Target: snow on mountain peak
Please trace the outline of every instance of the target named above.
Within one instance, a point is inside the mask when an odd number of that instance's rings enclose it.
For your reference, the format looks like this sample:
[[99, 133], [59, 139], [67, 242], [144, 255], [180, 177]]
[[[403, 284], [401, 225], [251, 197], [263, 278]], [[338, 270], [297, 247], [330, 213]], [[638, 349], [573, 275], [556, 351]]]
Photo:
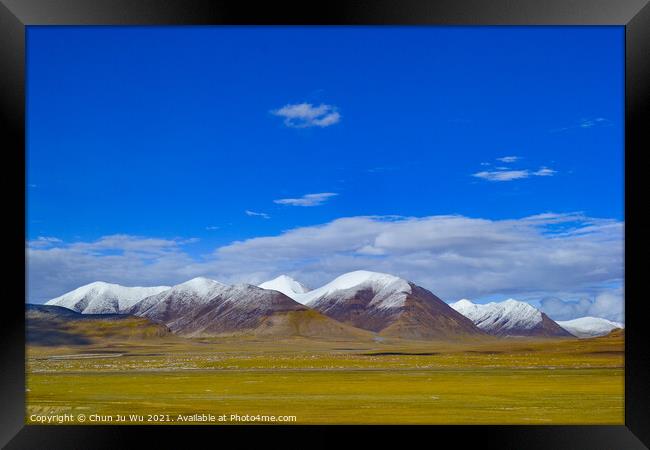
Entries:
[[275, 289], [269, 289], [245, 283], [239, 283], [231, 286], [222, 294], [226, 301], [241, 308], [250, 308], [271, 307], [280, 301], [295, 305], [294, 301], [284, 298], [289, 296]]
[[363, 270], [346, 273], [340, 276], [321, 287], [303, 294], [294, 294], [293, 299], [303, 304], [309, 305], [313, 304], [323, 297], [332, 295], [340, 291], [359, 290], [370, 288], [377, 294], [376, 299], [372, 303], [373, 307], [382, 308], [396, 307], [403, 304], [406, 295], [398, 295], [411, 292], [411, 286], [407, 281], [395, 276], [388, 274]]
[[538, 309], [527, 303], [513, 299], [509, 299], [501, 302], [493, 302], [485, 304], [477, 304], [465, 299], [463, 299], [449, 305], [460, 313], [469, 318], [480, 328], [484, 330], [498, 329], [502, 330], [523, 329], [530, 329], [539, 324], [542, 320], [542, 313]]
[[541, 320], [541, 311], [526, 302], [518, 301], [514, 299], [508, 299], [498, 303], [490, 303], [487, 305], [494, 305], [503, 308], [504, 314], [516, 314], [520, 316], [534, 316], [540, 320]]
[[597, 317], [588, 316], [565, 321], [556, 321], [560, 326], [578, 338], [586, 338], [606, 335], [613, 330], [619, 328], [624, 328], [624, 324]]
[[97, 314], [106, 313], [121, 313], [135, 304], [144, 298], [154, 295], [169, 289], [169, 286], [140, 287], [128, 287], [100, 281], [97, 281], [80, 287], [60, 296], [50, 300], [44, 304], [65, 307], [75, 311], [87, 314], [93, 313]]
[[363, 270], [359, 270], [343, 274], [335, 279], [328, 285], [337, 290], [347, 289], [366, 283], [371, 283], [379, 285], [386, 285], [393, 282], [402, 280], [398, 277], [384, 273]]
[[134, 306], [129, 312], [138, 315], [142, 315], [162, 303], [172, 303], [178, 306], [199, 305], [205, 304], [221, 293], [229, 288], [229, 286], [208, 278], [202, 277], [197, 277], [182, 283], [178, 284], [163, 292], [143, 299]]
[[260, 284], [259, 287], [265, 289], [275, 290], [284, 294], [291, 298], [296, 294], [303, 294], [309, 292], [309, 289], [291, 277], [285, 275], [281, 275], [273, 279]]
[[226, 285], [214, 280], [204, 277], [197, 277], [175, 286], [172, 289], [176, 291], [190, 292], [201, 297], [208, 297], [215, 292], [227, 287]]
[[473, 308], [477, 306], [477, 305], [467, 299], [461, 299], [454, 303], [452, 303], [454, 309], [460, 312], [461, 312], [461, 309], [466, 310], [464, 309]]

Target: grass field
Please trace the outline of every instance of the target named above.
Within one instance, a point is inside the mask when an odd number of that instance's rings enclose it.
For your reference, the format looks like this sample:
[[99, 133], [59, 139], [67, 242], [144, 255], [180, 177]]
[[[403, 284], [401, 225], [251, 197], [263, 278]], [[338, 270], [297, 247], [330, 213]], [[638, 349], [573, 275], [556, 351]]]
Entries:
[[73, 424], [82, 414], [86, 423], [117, 423], [118, 415], [126, 417], [126, 423], [187, 423], [178, 415], [211, 414], [222, 423], [247, 423], [231, 420], [231, 416], [293, 416], [298, 424], [623, 424], [624, 420], [623, 335], [595, 339], [547, 341], [495, 339], [484, 342], [461, 343], [388, 341], [381, 342], [344, 342], [297, 339], [275, 342], [248, 340], [188, 340], [172, 337], [124, 342], [106, 342], [80, 346], [28, 347], [26, 423], [40, 423], [45, 416], [69, 414]]

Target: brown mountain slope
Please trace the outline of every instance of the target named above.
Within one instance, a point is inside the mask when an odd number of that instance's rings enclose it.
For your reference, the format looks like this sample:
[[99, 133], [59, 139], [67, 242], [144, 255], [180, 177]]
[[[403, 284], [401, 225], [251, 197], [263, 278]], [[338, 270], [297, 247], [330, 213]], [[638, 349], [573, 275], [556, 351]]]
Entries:
[[536, 327], [532, 328], [527, 336], [552, 337], [575, 337], [575, 336], [563, 328], [553, 320], [548, 317], [545, 313], [541, 313], [542, 320]]
[[158, 300], [144, 299], [147, 308], [136, 305], [137, 314], [163, 324], [175, 333], [184, 336], [219, 336], [243, 334], [250, 334], [264, 336], [300, 336], [330, 339], [346, 338], [367, 339], [371, 334], [340, 323], [301, 304], [279, 292], [245, 284], [230, 286], [209, 283], [204, 280], [198, 280], [191, 283], [177, 286], [162, 294]]
[[[384, 336], [396, 337], [408, 339], [455, 339], [460, 336], [480, 336], [485, 335], [473, 322], [453, 309], [429, 291], [410, 282], [385, 274], [360, 271], [345, 275], [359, 282], [355, 285], [349, 286], [339, 278], [331, 283], [335, 288], [325, 286], [320, 292], [308, 293], [313, 297], [307, 302], [308, 306], [336, 320], [355, 327], [379, 333]], [[338, 285], [344, 288], [337, 289]]]
[[293, 311], [282, 313], [276, 313], [264, 318], [256, 328], [249, 333], [259, 337], [282, 336], [296, 336], [314, 338], [329, 340], [350, 339], [355, 340], [368, 340], [373, 338], [376, 334], [341, 323], [313, 310], [306, 309], [304, 310]]
[[81, 314], [63, 307], [46, 305], [26, 305], [27, 343], [34, 345], [46, 346], [69, 345], [85, 345], [110, 341], [138, 340], [145, 339], [169, 337], [171, 334], [168, 328], [144, 318], [127, 315], [107, 314]]

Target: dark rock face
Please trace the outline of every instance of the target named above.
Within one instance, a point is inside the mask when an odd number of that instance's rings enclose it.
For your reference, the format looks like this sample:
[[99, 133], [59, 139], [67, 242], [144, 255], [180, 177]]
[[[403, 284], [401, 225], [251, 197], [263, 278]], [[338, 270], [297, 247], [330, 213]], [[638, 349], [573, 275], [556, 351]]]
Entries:
[[545, 313], [541, 313], [542, 320], [533, 327], [529, 328], [505, 329], [497, 329], [489, 330], [488, 334], [500, 337], [563, 337], [576, 337], [563, 328], [554, 321], [548, 317]]
[[136, 311], [137, 314], [168, 326], [173, 332], [187, 336], [213, 336], [233, 334], [251, 334], [271, 336], [317, 336], [325, 338], [348, 337], [359, 337], [363, 332], [341, 324], [293, 300], [280, 292], [262, 289], [251, 285], [225, 286], [209, 298], [168, 293], [156, 302], [144, 300], [149, 307], [144, 309], [142, 305], [135, 306], [145, 311]]
[[484, 304], [476, 304], [464, 299], [450, 305], [454, 309], [463, 314], [473, 321], [477, 327], [491, 335], [501, 337], [572, 337], [574, 336], [538, 309], [527, 303], [511, 299], [500, 302], [495, 302]]
[[172, 330], [187, 334], [215, 335], [246, 330], [251, 330], [259, 327], [264, 319], [275, 314], [293, 311], [304, 311], [308, 309], [277, 291], [269, 291], [249, 285], [233, 287], [211, 299], [205, 304], [199, 307], [189, 308], [176, 308], [173, 299], [169, 299], [153, 311], [147, 312], [146, 316], [167, 324]]
[[538, 327], [535, 327], [530, 335], [531, 336], [560, 337], [574, 337], [573, 335], [547, 316], [545, 313], [542, 313], [542, 320]]
[[[429, 291], [409, 282], [407, 288], [400, 286], [393, 292], [379, 292], [371, 287], [365, 287], [359, 290], [351, 289], [338, 291], [317, 300], [309, 305], [316, 310], [338, 321], [363, 329], [389, 336], [413, 339], [446, 339], [464, 335], [485, 335], [470, 320], [451, 308], [444, 302]], [[383, 303], [378, 302], [378, 295], [382, 296]]]

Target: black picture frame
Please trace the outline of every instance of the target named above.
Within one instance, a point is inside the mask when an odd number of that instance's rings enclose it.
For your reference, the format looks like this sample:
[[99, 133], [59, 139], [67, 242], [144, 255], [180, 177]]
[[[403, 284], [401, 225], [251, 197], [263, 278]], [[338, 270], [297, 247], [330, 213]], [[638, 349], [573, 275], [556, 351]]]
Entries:
[[304, 431], [310, 442], [334, 445], [358, 435], [378, 442], [396, 435], [415, 443], [415, 437], [428, 446], [449, 442], [457, 448], [474, 445], [484, 448], [515, 449], [640, 449], [650, 445], [650, 356], [648, 332], [644, 327], [643, 298], [626, 303], [625, 390], [625, 426], [475, 426], [359, 427], [267, 426], [261, 427], [167, 426], [24, 426], [25, 393], [24, 304], [18, 299], [25, 296], [25, 221], [25, 30], [32, 25], [326, 25], [616, 25], [625, 27], [626, 44], [625, 135], [625, 223], [625, 287], [627, 299], [641, 293], [642, 265], [633, 263], [643, 254], [643, 219], [631, 220], [641, 206], [640, 198], [644, 179], [641, 159], [648, 148], [648, 127], [644, 121], [650, 98], [650, 7], [647, 0], [516, 0], [400, 0], [304, 2], [300, 3], [188, 0], [0, 0], [0, 111], [6, 130], [2, 137], [4, 167], [2, 184], [5, 202], [10, 204], [4, 224], [8, 234], [4, 247], [5, 261], [10, 269], [3, 285], [10, 288], [4, 297], [0, 346], [1, 351], [0, 444], [10, 449], [129, 448], [137, 442], [146, 442], [149, 447], [167, 448], [207, 439], [217, 445], [225, 445], [224, 436], [239, 439], [244, 448], [253, 431], [271, 442], [281, 439], [287, 444], [298, 442], [295, 433]]

